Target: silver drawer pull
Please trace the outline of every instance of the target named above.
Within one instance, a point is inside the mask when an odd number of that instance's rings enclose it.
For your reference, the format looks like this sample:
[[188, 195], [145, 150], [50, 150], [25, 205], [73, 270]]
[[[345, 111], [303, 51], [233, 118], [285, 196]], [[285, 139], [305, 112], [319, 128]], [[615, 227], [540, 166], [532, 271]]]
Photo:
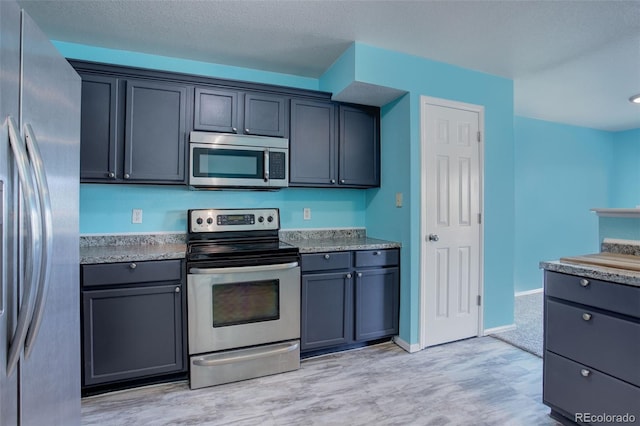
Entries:
[[324, 257], [324, 259], [328, 260], [329, 258], [330, 260], [330, 255], [329, 254], [325, 254]]
[[581, 371], [580, 372], [583, 377], [587, 377], [590, 376], [591, 373], [590, 370], [586, 369], [581, 369]]
[[129, 265], [130, 269], [136, 269], [137, 266], [136, 263], [132, 263]]
[[181, 290], [180, 287], [175, 287], [175, 293], [180, 293]]
[[352, 277], [352, 275], [353, 274], [350, 273], [346, 274], [346, 278], [349, 279], [353, 278]]
[[358, 272], [357, 275], [358, 277], [362, 277], [364, 275], [360, 272]]
[[585, 279], [581, 279], [580, 281], [580, 285], [583, 287], [587, 287], [590, 283], [589, 280]]
[[583, 320], [588, 321], [592, 318], [592, 315], [588, 313], [583, 313], [582, 316]]
[[373, 255], [381, 255], [381, 252], [380, 251], [377, 251], [373, 252]]

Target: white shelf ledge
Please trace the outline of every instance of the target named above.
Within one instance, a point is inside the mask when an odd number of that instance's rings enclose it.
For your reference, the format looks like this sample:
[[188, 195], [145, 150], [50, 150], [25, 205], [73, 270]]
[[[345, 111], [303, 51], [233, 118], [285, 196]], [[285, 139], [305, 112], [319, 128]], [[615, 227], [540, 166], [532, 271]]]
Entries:
[[590, 210], [594, 212], [599, 216], [614, 217], [636, 218], [640, 218], [640, 208], [595, 208]]

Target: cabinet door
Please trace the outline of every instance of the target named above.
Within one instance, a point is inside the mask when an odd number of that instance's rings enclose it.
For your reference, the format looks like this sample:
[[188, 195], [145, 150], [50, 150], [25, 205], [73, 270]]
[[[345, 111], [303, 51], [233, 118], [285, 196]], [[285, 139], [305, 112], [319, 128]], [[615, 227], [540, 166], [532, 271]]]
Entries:
[[177, 284], [102, 290], [83, 291], [83, 374], [85, 386], [130, 379], [140, 378], [163, 373], [178, 372], [183, 370], [181, 286]]
[[340, 106], [339, 163], [339, 184], [349, 186], [371, 187], [380, 186], [379, 137], [379, 111], [374, 108], [357, 108], [346, 106]]
[[246, 93], [244, 99], [244, 125], [243, 132], [246, 134], [277, 137], [285, 137], [286, 133], [286, 101], [284, 97], [254, 93]]
[[352, 339], [352, 281], [351, 274], [346, 272], [302, 275], [301, 334], [301, 350], [316, 349], [350, 343]]
[[395, 268], [386, 268], [357, 271], [356, 276], [355, 301], [355, 339], [359, 342], [397, 334], [398, 330], [399, 300], [399, 269]]
[[238, 131], [239, 96], [237, 91], [218, 89], [195, 88], [195, 95], [194, 120], [194, 130], [232, 133], [237, 133]]
[[187, 90], [186, 86], [165, 83], [128, 80], [127, 85], [126, 115], [124, 179], [128, 181], [179, 182], [185, 181], [186, 114], [186, 105]]
[[337, 151], [335, 121], [335, 107], [333, 103], [293, 99], [291, 104], [290, 157], [290, 186], [336, 186], [336, 165]]
[[98, 76], [90, 74], [81, 74], [82, 80], [81, 111], [81, 148], [80, 177], [82, 181], [115, 180], [121, 171], [119, 165], [118, 154], [121, 148], [117, 134], [117, 107], [119, 98], [118, 93], [118, 79], [114, 77]]

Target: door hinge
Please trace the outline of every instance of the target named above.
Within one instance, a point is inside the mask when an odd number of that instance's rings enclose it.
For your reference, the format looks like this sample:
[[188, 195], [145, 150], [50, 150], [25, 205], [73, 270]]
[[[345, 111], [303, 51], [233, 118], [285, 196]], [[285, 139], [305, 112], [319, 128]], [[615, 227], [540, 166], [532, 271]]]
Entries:
[[478, 224], [482, 224], [482, 213], [478, 213], [477, 217], [478, 223]]
[[481, 133], [479, 130], [477, 133], [477, 142], [481, 142]]
[[478, 295], [477, 298], [477, 306], [481, 306], [481, 295]]

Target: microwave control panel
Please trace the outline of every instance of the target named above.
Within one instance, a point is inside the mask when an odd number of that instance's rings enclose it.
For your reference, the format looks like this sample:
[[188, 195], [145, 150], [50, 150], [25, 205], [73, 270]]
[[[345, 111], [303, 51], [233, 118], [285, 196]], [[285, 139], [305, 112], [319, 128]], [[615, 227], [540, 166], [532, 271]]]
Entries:
[[286, 157], [285, 153], [281, 152], [270, 152], [269, 157], [269, 175], [270, 179], [286, 179], [286, 172], [285, 174], [286, 166]]

